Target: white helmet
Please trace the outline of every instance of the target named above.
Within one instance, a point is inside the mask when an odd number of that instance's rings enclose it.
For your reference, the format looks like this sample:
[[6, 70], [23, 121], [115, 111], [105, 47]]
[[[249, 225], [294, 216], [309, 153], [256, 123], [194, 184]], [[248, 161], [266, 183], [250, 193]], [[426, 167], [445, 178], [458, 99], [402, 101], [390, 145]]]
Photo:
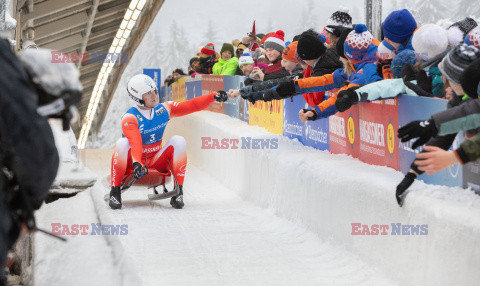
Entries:
[[127, 90], [130, 97], [137, 102], [141, 104], [144, 104], [143, 97], [142, 97], [144, 94], [154, 90], [158, 91], [156, 87], [156, 84], [152, 78], [146, 75], [142, 74], [138, 74], [138, 75], [133, 76], [129, 81], [127, 85]]

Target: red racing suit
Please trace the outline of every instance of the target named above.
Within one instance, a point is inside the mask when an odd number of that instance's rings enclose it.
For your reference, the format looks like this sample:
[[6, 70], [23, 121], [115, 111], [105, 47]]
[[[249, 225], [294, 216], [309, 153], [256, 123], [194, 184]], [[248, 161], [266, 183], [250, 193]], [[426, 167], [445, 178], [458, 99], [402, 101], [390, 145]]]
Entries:
[[132, 107], [123, 115], [121, 123], [123, 136], [117, 141], [111, 164], [111, 186], [120, 186], [127, 176], [133, 174], [133, 162], [138, 162], [145, 166], [150, 170], [155, 170], [161, 173], [169, 173], [169, 163], [173, 174], [179, 185], [183, 185], [187, 162], [186, 149], [186, 143], [184, 138], [180, 136], [174, 136], [162, 147], [163, 134], [168, 122], [171, 118], [183, 116], [195, 112], [200, 111], [206, 108], [215, 101], [214, 97], [215, 93], [205, 95], [183, 102], [174, 102], [172, 101], [160, 103], [154, 108], [147, 110], [143, 110], [136, 106]]

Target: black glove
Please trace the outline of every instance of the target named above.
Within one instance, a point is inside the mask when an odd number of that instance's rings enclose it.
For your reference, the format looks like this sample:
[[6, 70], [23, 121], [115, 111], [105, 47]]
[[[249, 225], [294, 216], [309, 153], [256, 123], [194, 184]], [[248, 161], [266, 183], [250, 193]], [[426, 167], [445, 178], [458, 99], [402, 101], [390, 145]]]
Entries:
[[265, 90], [263, 97], [264, 101], [271, 101], [280, 98], [276, 90], [274, 89], [270, 89], [266, 91]]
[[427, 73], [423, 70], [422, 70], [418, 72], [416, 76], [417, 84], [420, 88], [430, 94], [434, 93], [433, 92], [432, 90], [433, 90], [432, 78], [431, 76], [427, 76]]
[[353, 87], [346, 90], [343, 90], [338, 93], [336, 103], [335, 101], [335, 106], [339, 112], [342, 112], [348, 110], [351, 106], [359, 101], [358, 93], [354, 92], [360, 87]]
[[289, 80], [291, 81], [288, 81], [280, 83], [276, 89], [276, 91], [281, 98], [287, 98], [295, 94], [295, 81], [293, 80]]
[[401, 71], [401, 75], [403, 80], [406, 81], [411, 81], [416, 80], [416, 73], [411, 64], [406, 64], [402, 67]]
[[217, 95], [214, 95], [214, 99], [218, 102], [224, 102], [228, 100], [228, 96], [227, 92], [223, 91], [224, 90], [219, 90], [218, 92], [217, 90]]
[[317, 119], [318, 115], [317, 111], [314, 109], [302, 109], [304, 112], [305, 113], [309, 111], [311, 111], [315, 114], [314, 115], [307, 118], [310, 121], [315, 121]]
[[417, 147], [421, 146], [427, 142], [431, 138], [436, 136], [438, 132], [433, 119], [422, 121], [415, 121], [411, 122], [404, 126], [398, 129], [398, 136], [401, 140], [401, 142], [405, 142], [415, 138], [419, 138], [412, 144], [412, 149], [416, 149]]
[[144, 175], [148, 174], [148, 170], [147, 168], [142, 166], [143, 165], [137, 162], [134, 162], [133, 165], [133, 173], [135, 178], [138, 179], [142, 178]]
[[416, 174], [409, 172], [405, 175], [405, 176], [403, 180], [397, 185], [396, 191], [396, 195], [397, 203], [398, 203], [400, 207], [402, 207], [407, 193], [405, 193], [408, 188], [412, 185], [417, 176]]

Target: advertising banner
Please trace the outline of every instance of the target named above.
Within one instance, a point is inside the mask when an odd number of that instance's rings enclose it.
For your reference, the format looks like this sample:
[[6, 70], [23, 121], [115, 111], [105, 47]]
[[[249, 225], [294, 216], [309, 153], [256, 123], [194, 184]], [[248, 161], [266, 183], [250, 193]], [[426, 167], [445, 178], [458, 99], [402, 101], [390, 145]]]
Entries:
[[398, 153], [398, 140], [397, 136], [398, 126], [398, 99], [395, 98], [367, 103], [362, 103], [358, 104], [359, 108], [359, 129], [360, 136], [359, 159], [364, 162], [370, 164], [390, 167], [399, 170]]
[[179, 79], [171, 85], [172, 89], [172, 100], [176, 102], [184, 102], [186, 99], [185, 78], [183, 77]]
[[359, 131], [359, 109], [358, 104], [343, 112], [341, 112], [329, 117], [329, 138], [330, 152], [334, 154], [347, 154], [357, 159], [359, 155], [359, 142], [360, 138]]
[[[405, 95], [398, 96], [399, 104], [399, 113], [398, 118], [400, 127], [414, 120], [426, 120], [433, 114], [445, 110], [447, 107], [447, 101], [442, 99], [430, 98]], [[432, 175], [423, 174], [417, 178], [431, 184], [451, 186], [462, 186], [463, 180], [463, 175], [462, 166], [457, 164]], [[399, 167], [401, 172], [405, 173], [410, 170], [410, 166], [421, 149], [412, 150], [411, 146], [414, 142], [413, 140], [405, 143], [398, 141], [399, 147]], [[457, 148], [463, 139], [463, 135], [459, 133], [453, 145], [453, 148]]]
[[194, 78], [190, 77], [190, 76], [185, 78], [186, 99], [187, 100], [189, 100], [202, 95], [202, 80], [201, 75], [198, 75]]
[[[202, 75], [202, 95], [211, 94], [209, 93], [220, 91], [218, 90], [223, 90], [223, 76], [219, 75]], [[206, 110], [218, 113], [223, 113], [223, 108], [222, 104], [218, 102], [213, 102]]]

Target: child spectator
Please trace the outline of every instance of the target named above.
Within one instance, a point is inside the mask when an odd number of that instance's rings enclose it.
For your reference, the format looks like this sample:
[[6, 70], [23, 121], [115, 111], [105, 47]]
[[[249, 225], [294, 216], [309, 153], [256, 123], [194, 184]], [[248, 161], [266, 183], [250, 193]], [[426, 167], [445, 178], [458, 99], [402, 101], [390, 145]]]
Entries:
[[221, 56], [218, 60], [218, 62], [213, 66], [212, 70], [212, 74], [217, 75], [235, 75], [236, 72], [238, 67], [238, 58], [233, 56], [234, 54], [234, 49], [233, 45], [228, 43], [224, 43], [220, 52]]

